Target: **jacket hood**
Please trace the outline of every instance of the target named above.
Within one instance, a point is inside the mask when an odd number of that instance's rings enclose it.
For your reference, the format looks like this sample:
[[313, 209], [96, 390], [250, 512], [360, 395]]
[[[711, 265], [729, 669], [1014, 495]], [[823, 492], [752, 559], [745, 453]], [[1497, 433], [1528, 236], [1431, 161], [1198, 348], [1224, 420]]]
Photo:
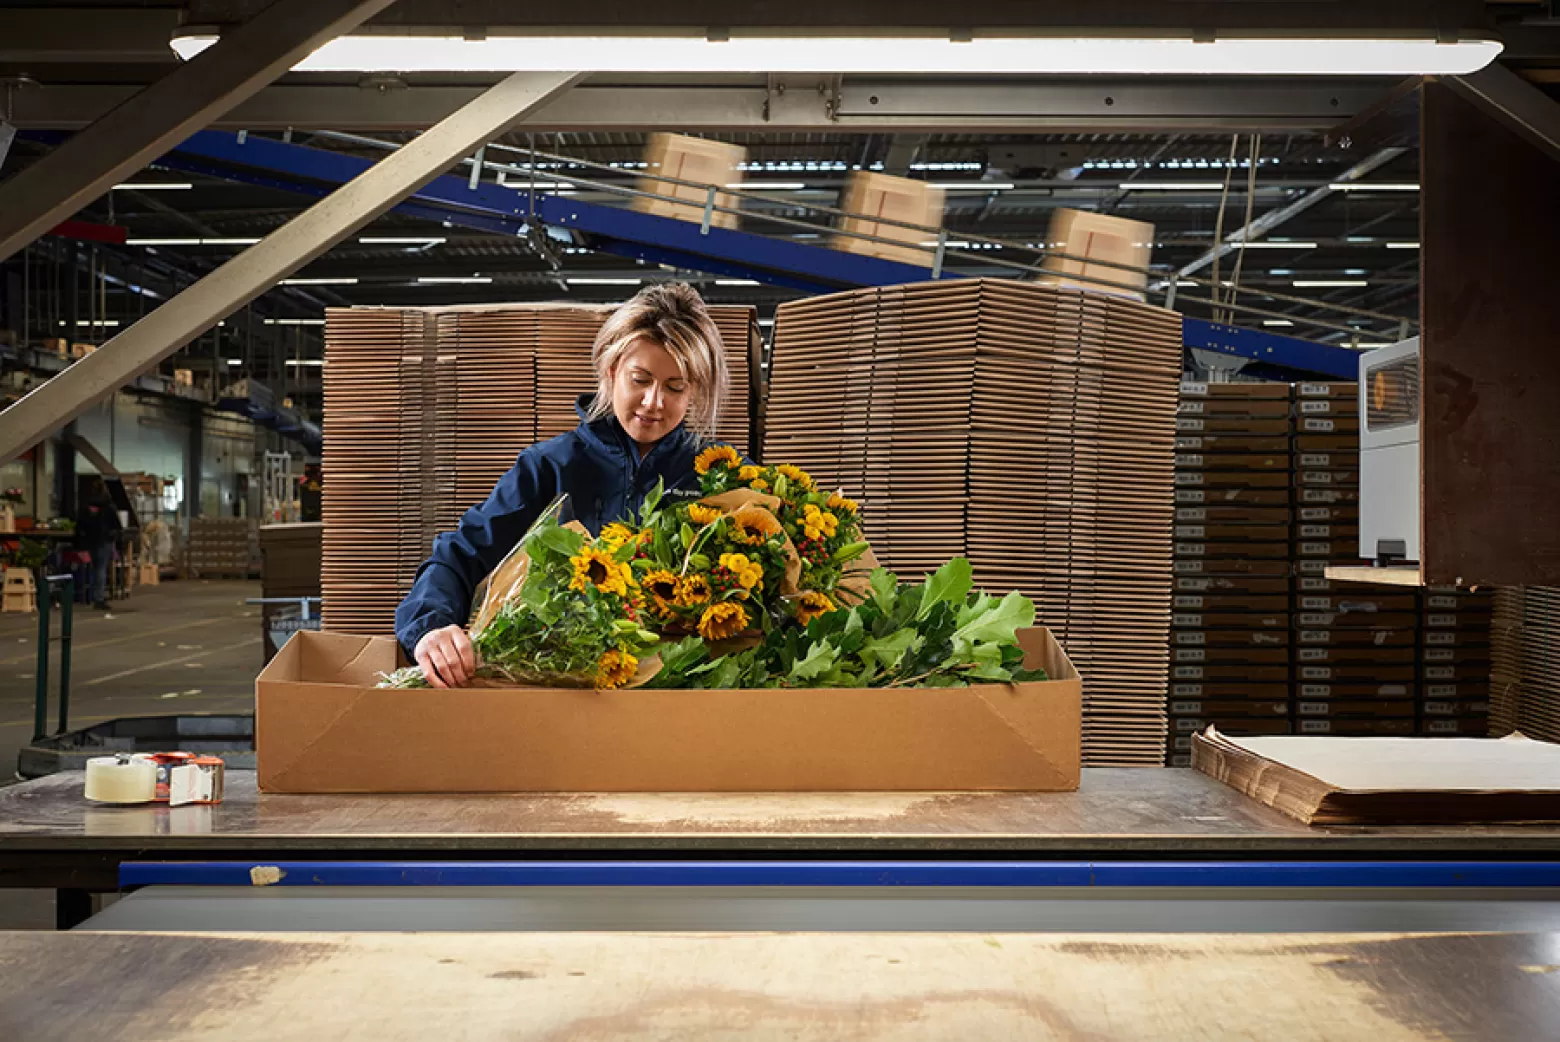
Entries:
[[[614, 455], [623, 455], [637, 463], [639, 459], [637, 448], [612, 412], [596, 420], [590, 419], [590, 412], [596, 397], [594, 393], [580, 394], [576, 400], [576, 412], [580, 419], [578, 433], [592, 448]], [[689, 435], [684, 421], [673, 429], [652, 449], [652, 453], [663, 448], [681, 444]]]

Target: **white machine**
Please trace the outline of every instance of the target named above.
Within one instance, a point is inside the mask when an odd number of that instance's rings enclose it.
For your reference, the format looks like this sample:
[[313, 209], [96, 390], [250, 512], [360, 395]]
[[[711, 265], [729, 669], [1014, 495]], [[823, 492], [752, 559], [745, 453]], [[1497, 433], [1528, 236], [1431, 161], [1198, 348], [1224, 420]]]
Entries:
[[1419, 561], [1420, 549], [1420, 371], [1419, 338], [1415, 337], [1390, 346], [1365, 353], [1359, 357], [1360, 431], [1360, 506], [1359, 555], [1382, 564]]

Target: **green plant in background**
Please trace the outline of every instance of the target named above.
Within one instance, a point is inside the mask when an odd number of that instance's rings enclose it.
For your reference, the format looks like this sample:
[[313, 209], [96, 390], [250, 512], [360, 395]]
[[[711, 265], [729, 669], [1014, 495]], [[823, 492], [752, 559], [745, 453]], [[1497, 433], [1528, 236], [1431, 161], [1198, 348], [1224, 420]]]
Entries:
[[48, 558], [48, 548], [44, 543], [34, 540], [22, 538], [17, 546], [4, 552], [2, 556], [6, 567], [34, 570], [42, 566]]
[[694, 637], [661, 650], [662, 669], [646, 686], [664, 688], [960, 687], [975, 682], [1022, 682], [1048, 679], [1044, 670], [1025, 669], [1015, 632], [1034, 624], [1034, 603], [1015, 591], [1000, 598], [972, 591], [972, 570], [967, 558], [955, 558], [920, 585], [900, 584], [894, 574], [880, 567], [871, 574], [871, 595], [856, 606], [815, 616], [805, 627], [771, 631], [761, 644], [741, 652], [712, 658], [708, 645]]

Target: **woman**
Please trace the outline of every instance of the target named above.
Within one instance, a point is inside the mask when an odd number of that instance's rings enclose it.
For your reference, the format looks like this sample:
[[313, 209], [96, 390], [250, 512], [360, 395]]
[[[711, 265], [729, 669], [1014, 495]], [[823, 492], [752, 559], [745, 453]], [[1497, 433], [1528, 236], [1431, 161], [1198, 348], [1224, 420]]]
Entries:
[[396, 636], [435, 688], [462, 686], [472, 677], [478, 663], [465, 625], [477, 585], [503, 560], [548, 505], [560, 494], [568, 494], [573, 516], [593, 532], [639, 509], [645, 496], [661, 481], [669, 494], [698, 495], [693, 458], [711, 436], [729, 384], [720, 335], [699, 295], [687, 284], [663, 284], [644, 289], [612, 314], [595, 338], [592, 360], [599, 385], [595, 394], [581, 396], [577, 408], [582, 421], [575, 431], [525, 449], [485, 503], [466, 512], [456, 532], [440, 534], [396, 615]]

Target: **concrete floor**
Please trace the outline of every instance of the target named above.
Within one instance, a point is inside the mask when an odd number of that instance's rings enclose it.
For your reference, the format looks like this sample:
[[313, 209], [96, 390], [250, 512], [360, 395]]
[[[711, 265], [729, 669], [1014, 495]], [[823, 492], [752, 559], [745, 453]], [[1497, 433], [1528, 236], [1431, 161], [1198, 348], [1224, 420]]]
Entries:
[[[105, 613], [78, 604], [75, 608], [69, 726], [72, 730], [117, 717], [185, 712], [252, 712], [253, 687], [263, 656], [259, 606], [245, 605], [245, 598], [260, 597], [259, 582], [215, 581], [175, 581], [156, 586], [139, 586]], [[33, 734], [36, 678], [37, 615], [0, 614], [0, 778], [14, 773], [18, 751]], [[49, 729], [56, 727], [58, 710], [58, 650], [50, 662]], [[60, 627], [55, 613], [54, 634]]]
[[[70, 729], [124, 716], [166, 714], [172, 712], [252, 712], [254, 679], [263, 662], [260, 609], [243, 601], [261, 595], [259, 582], [213, 581], [175, 581], [156, 586], [137, 586], [107, 614], [77, 604], [74, 618]], [[36, 673], [37, 615], [0, 614], [0, 779], [11, 780], [19, 751], [32, 737]], [[54, 929], [54, 896], [52, 890], [0, 890], [0, 929]], [[58, 650], [51, 659], [48, 724], [51, 732], [58, 722]], [[54, 634], [60, 625], [55, 614]]]

